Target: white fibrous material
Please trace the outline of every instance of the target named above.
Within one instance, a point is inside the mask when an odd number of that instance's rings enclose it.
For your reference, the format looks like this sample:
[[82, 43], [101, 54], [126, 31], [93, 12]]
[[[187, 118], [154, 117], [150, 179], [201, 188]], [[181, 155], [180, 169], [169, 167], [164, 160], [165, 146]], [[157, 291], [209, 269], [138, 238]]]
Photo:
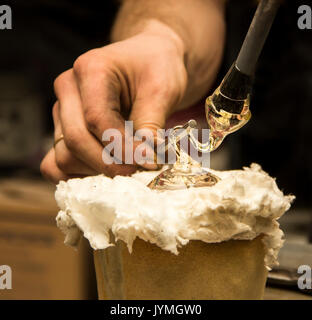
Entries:
[[191, 240], [199, 240], [209, 243], [216, 243], [232, 239], [243, 240], [251, 240], [262, 234], [266, 250], [265, 263], [268, 269], [276, 264], [278, 252], [283, 243], [283, 233], [277, 220], [289, 209], [294, 196], [284, 196], [277, 186], [275, 180], [262, 170], [258, 164], [252, 164], [250, 168], [246, 166], [243, 170], [223, 171], [210, 171], [222, 179], [213, 186], [165, 191], [151, 190], [146, 185], [160, 172], [139, 172], [130, 177], [118, 176], [112, 179], [102, 175], [71, 179], [66, 182], [62, 181], [58, 184], [56, 192], [56, 199], [60, 209], [57, 219], [57, 225], [66, 234], [65, 243], [72, 245], [77, 243], [81, 233], [88, 239], [93, 249], [104, 249], [113, 245], [111, 239], [124, 241], [131, 253], [133, 242], [137, 237], [154, 244], [165, 250], [178, 254], [178, 248], [186, 244]]

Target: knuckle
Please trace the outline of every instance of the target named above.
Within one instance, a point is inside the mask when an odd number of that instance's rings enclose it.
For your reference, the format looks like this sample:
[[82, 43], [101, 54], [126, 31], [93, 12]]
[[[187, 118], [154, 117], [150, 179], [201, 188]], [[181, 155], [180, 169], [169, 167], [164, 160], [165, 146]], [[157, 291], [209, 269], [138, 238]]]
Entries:
[[85, 112], [85, 119], [88, 130], [92, 131], [92, 132], [97, 129], [98, 125], [100, 121], [100, 114], [94, 110], [87, 108], [87, 109]]
[[73, 65], [73, 69], [76, 74], [78, 74], [82, 73], [83, 70], [85, 66], [86, 62], [86, 54], [82, 54], [84, 55], [79, 56], [75, 61]]
[[49, 168], [47, 161], [47, 160], [46, 156], [42, 161], [40, 165], [40, 171], [42, 175], [46, 178], [48, 178], [49, 172], [50, 171]]
[[171, 88], [171, 92], [170, 97], [171, 95], [174, 104], [178, 103], [182, 98], [183, 94], [183, 90], [181, 90], [181, 88], [177, 86], [175, 86]]
[[177, 86], [173, 85], [169, 86], [166, 88], [165, 88], [163, 93], [165, 97], [169, 99], [170, 97], [175, 98], [178, 94], [179, 96], [179, 88]]
[[57, 102], [53, 105], [52, 110], [52, 115], [54, 119], [56, 118], [58, 111], [58, 103]]
[[72, 156], [68, 153], [62, 153], [61, 155], [57, 155], [56, 158], [56, 163], [59, 169], [64, 172], [66, 173], [70, 173], [72, 166]]
[[102, 76], [111, 71], [111, 67], [114, 58], [112, 53], [105, 49], [104, 51], [101, 49], [93, 49], [83, 54], [76, 59], [73, 65], [73, 70], [76, 76], [81, 78], [83, 76], [91, 74], [93, 78], [94, 77], [99, 74], [103, 75]]
[[59, 87], [61, 87], [62, 77], [62, 75], [59, 75], [54, 81], [53, 86], [55, 94], [56, 93], [58, 92]]
[[170, 83], [165, 87], [159, 88], [158, 90], [159, 97], [162, 98], [170, 104], [174, 104], [178, 103], [181, 99], [183, 95], [183, 91], [185, 91], [177, 84], [170, 84]]
[[43, 177], [48, 180], [51, 181], [53, 181], [53, 171], [50, 164], [48, 156], [45, 156], [45, 157], [42, 161], [40, 165], [40, 171]]
[[165, 87], [163, 84], [157, 82], [155, 83], [154, 84], [152, 90], [152, 94], [159, 99], [163, 100], [168, 100], [176, 94], [174, 88], [169, 84], [168, 83]]
[[79, 75], [91, 72], [99, 69], [99, 64], [97, 50], [99, 49], [93, 49], [83, 54], [76, 59], [73, 65], [73, 69], [75, 73], [75, 74]]
[[71, 127], [67, 128], [65, 133], [64, 134], [64, 139], [66, 146], [70, 151], [75, 152], [76, 148], [77, 150], [77, 144], [78, 146], [81, 142], [83, 138], [83, 134], [85, 134], [79, 129], [74, 127]]
[[61, 90], [68, 78], [70, 70], [68, 70], [62, 73], [55, 79], [53, 84], [54, 90], [56, 94]]

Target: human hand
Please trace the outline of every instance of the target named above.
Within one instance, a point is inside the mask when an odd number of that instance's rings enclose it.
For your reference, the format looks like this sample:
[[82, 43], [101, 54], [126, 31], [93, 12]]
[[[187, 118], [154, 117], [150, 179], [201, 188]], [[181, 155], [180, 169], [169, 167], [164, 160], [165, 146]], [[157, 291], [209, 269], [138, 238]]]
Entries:
[[[102, 141], [103, 132], [107, 129], [114, 128], [120, 131], [123, 136], [123, 147], [126, 142], [124, 138], [125, 129], [124, 124], [125, 119], [132, 120], [134, 124], [134, 130], [143, 129], [151, 129], [155, 135], [157, 129], [164, 127], [167, 117], [177, 109], [186, 107], [185, 101], [189, 100], [189, 95], [185, 95], [188, 82], [188, 76], [185, 64], [185, 52], [182, 40], [168, 27], [158, 29], [148, 28], [144, 31], [132, 37], [86, 53], [79, 57], [75, 62], [73, 68], [63, 73], [55, 80], [54, 87], [57, 100], [53, 108], [53, 117], [55, 129], [54, 137], [56, 141], [60, 136], [65, 137], [52, 148], [41, 163], [41, 170], [44, 176], [56, 183], [60, 180], [65, 180], [69, 178], [103, 173], [108, 176], [127, 175], [135, 172], [138, 168], [138, 164], [105, 164], [102, 158], [103, 147], [108, 143]], [[140, 165], [147, 169], [156, 169], [158, 165], [145, 163]], [[134, 143], [135, 149], [138, 143]], [[125, 156], [123, 149], [123, 161]]]

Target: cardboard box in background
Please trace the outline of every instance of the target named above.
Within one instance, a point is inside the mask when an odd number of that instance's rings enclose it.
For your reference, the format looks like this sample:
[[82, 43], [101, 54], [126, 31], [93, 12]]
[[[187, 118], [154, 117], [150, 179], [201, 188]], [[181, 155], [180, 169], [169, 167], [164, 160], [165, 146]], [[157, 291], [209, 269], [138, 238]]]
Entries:
[[55, 187], [41, 180], [34, 180], [9, 179], [0, 181], [0, 265], [9, 265], [12, 270], [12, 290], [0, 290], [0, 299], [96, 299], [96, 283], [91, 249], [86, 240], [81, 241], [78, 251], [63, 244], [64, 236], [56, 226], [55, 218], [58, 210], [54, 197]]

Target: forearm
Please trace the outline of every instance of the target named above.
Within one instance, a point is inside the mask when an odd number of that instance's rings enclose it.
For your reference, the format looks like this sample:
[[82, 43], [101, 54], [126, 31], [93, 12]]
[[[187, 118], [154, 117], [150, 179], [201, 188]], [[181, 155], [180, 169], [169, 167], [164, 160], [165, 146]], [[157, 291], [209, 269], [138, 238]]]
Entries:
[[[125, 39], [144, 31], [149, 28], [157, 31], [157, 24], [162, 28], [161, 24], [169, 27], [172, 33], [174, 33], [181, 41], [186, 59], [186, 64], [189, 80], [188, 91], [196, 91], [195, 96], [204, 94], [211, 84], [213, 80], [220, 63], [224, 43], [225, 29], [224, 14], [225, 8], [225, 1], [221, 0], [123, 0], [121, 8], [115, 22], [112, 33], [112, 41], [117, 41]], [[186, 103], [192, 103], [192, 94]]]

